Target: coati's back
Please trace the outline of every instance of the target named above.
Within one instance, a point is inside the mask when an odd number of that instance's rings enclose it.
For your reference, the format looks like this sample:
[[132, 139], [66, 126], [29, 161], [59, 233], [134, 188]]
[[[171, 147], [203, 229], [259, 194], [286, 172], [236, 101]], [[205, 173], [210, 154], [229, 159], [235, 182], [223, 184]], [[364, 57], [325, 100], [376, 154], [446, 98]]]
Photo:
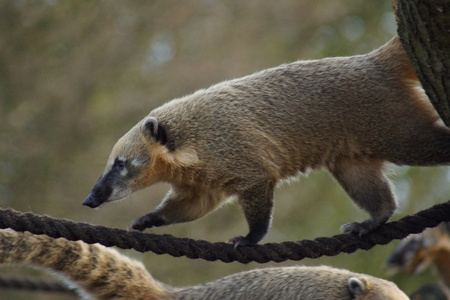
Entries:
[[[269, 174], [277, 180], [296, 175], [299, 171], [322, 166], [331, 166], [338, 156], [359, 157], [378, 157], [395, 162], [396, 153], [403, 155], [402, 138], [410, 135], [410, 131], [436, 120], [437, 116], [421, 89], [416, 88], [413, 82], [405, 83], [415, 78], [414, 71], [398, 39], [394, 38], [386, 45], [368, 54], [356, 56], [328, 58], [319, 60], [299, 61], [262, 71], [245, 77], [223, 82], [183, 98], [174, 100], [151, 112], [165, 128], [173, 150], [184, 146], [194, 148], [207, 169], [209, 164], [212, 168], [222, 167], [234, 171], [252, 170], [256, 174]], [[395, 132], [392, 128], [401, 129]], [[204, 172], [209, 175], [215, 172]]]
[[142, 300], [163, 299], [170, 293], [170, 289], [162, 284], [154, 280], [141, 263], [132, 260], [114, 250], [96, 244], [90, 245], [80, 241], [74, 242], [62, 238], [54, 239], [44, 235], [34, 235], [26, 232], [21, 233], [8, 229], [0, 230], [0, 264], [19, 264], [32, 265], [50, 270], [59, 275], [71, 286], [75, 286], [82, 296], [88, 299], [119, 299], [123, 300], [128, 299]]

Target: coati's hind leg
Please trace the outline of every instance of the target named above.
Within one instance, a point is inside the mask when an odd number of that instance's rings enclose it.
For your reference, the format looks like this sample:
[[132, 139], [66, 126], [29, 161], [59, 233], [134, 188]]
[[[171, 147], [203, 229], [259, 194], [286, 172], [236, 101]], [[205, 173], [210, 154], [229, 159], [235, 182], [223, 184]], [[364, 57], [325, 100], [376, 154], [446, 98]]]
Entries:
[[195, 191], [185, 188], [187, 189], [174, 189], [170, 190], [158, 207], [153, 211], [134, 221], [129, 226], [130, 229], [141, 231], [147, 228], [163, 226], [172, 224], [192, 221], [200, 218], [212, 211], [224, 201], [225, 197], [221, 194], [203, 191]]
[[249, 233], [245, 236], [238, 236], [233, 238], [228, 241], [234, 244], [234, 247], [249, 245], [256, 245], [267, 233], [271, 224], [274, 192], [275, 184], [267, 182], [262, 182], [251, 187], [239, 193], [239, 202], [242, 208], [249, 226]]
[[370, 160], [340, 159], [330, 171], [356, 204], [370, 214], [370, 219], [361, 223], [355, 222], [343, 225], [342, 228], [345, 232], [356, 234], [360, 236], [367, 234], [388, 221], [394, 212], [397, 206], [390, 182], [383, 172], [383, 162], [378, 160]]

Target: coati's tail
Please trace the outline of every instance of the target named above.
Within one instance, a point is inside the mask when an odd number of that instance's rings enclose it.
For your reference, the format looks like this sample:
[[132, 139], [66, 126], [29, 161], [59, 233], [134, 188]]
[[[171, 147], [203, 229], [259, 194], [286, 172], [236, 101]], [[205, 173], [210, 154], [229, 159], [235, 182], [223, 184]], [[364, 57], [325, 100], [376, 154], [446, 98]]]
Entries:
[[169, 289], [162, 284], [154, 280], [141, 263], [132, 260], [114, 250], [102, 246], [98, 244], [90, 245], [79, 241], [73, 242], [62, 238], [54, 239], [44, 235], [35, 235], [28, 233], [21, 233], [8, 229], [2, 229], [0, 233], [0, 264], [27, 264], [48, 269], [62, 276], [71, 285], [75, 284], [82, 296], [89, 296], [95, 299], [163, 299], [169, 293]]
[[389, 41], [384, 45], [377, 49], [372, 52], [376, 58], [376, 59], [380, 61], [380, 65], [384, 68], [387, 74], [396, 74], [400, 80], [405, 80], [418, 81], [417, 75], [415, 70], [398, 36], [396, 36]]

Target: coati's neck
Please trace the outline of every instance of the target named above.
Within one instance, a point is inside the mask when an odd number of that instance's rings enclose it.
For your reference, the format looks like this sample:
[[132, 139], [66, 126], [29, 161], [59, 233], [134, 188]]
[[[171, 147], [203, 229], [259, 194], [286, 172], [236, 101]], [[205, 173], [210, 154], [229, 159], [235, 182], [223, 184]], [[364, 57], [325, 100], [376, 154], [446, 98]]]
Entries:
[[192, 148], [188, 147], [183, 147], [172, 152], [163, 146], [159, 145], [154, 145], [152, 148], [151, 168], [154, 175], [159, 181], [171, 182], [193, 183], [191, 184], [198, 183], [200, 174], [199, 173], [200, 168], [199, 167], [201, 163], [196, 151]]

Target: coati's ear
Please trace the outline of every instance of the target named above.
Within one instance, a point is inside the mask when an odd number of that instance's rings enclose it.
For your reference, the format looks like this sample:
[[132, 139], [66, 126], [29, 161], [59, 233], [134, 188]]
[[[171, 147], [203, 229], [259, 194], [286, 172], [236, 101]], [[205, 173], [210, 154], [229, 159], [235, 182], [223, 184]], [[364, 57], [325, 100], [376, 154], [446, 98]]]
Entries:
[[356, 277], [350, 277], [347, 283], [348, 289], [350, 293], [351, 299], [356, 300], [363, 299], [367, 288], [367, 285], [365, 281]]
[[143, 122], [141, 126], [141, 130], [143, 134], [147, 137], [152, 139], [157, 142], [161, 143], [161, 145], [165, 145], [167, 140], [166, 135], [165, 129], [161, 125], [156, 118], [152, 117], [147, 117]]

